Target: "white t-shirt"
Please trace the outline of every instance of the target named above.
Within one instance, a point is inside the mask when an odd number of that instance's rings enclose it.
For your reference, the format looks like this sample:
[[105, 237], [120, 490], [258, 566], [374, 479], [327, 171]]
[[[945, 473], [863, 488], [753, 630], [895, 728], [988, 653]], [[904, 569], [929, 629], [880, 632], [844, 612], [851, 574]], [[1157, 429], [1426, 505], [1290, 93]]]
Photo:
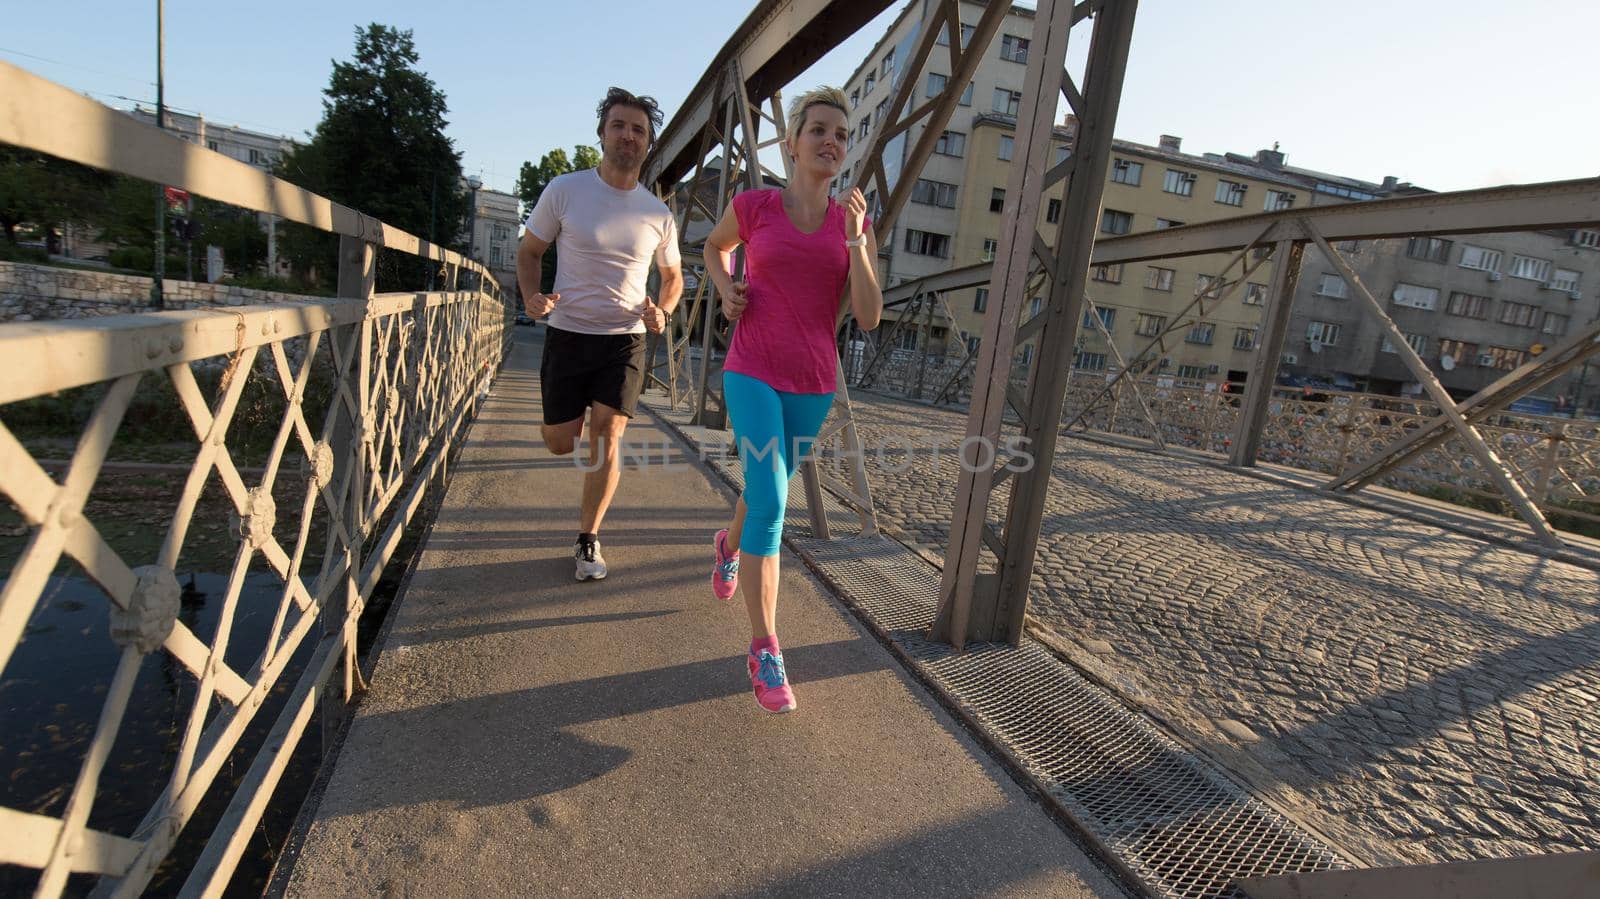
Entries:
[[652, 260], [659, 266], [678, 266], [681, 260], [675, 225], [668, 207], [641, 185], [630, 191], [619, 190], [606, 183], [595, 168], [557, 176], [547, 185], [526, 222], [527, 230], [545, 242], [554, 243], [558, 253], [554, 292], [561, 295], [547, 321], [561, 330], [592, 334], [640, 333], [646, 330], [642, 321], [648, 271]]

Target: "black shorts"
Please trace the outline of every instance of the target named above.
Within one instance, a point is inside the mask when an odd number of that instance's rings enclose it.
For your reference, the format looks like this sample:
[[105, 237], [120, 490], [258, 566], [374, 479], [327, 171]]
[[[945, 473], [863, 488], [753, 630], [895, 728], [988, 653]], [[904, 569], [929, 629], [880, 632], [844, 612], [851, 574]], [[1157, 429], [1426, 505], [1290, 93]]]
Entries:
[[618, 410], [630, 418], [634, 416], [644, 380], [645, 334], [635, 333], [594, 335], [567, 331], [547, 326], [540, 372], [544, 424], [561, 424], [581, 418], [590, 404], [599, 403]]

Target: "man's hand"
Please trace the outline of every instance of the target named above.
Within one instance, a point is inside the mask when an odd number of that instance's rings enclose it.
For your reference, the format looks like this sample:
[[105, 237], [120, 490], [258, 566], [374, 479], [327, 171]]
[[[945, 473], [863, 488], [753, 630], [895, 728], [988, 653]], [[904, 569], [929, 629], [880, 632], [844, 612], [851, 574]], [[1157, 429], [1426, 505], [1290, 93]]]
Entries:
[[748, 301], [746, 295], [748, 284], [744, 281], [734, 282], [732, 292], [723, 294], [721, 298], [721, 303], [723, 314], [730, 322], [736, 321], [742, 316]]
[[846, 198], [845, 203], [846, 222], [845, 227], [845, 235], [847, 240], [856, 240], [862, 236], [867, 209], [865, 198], [859, 188], [853, 188]]
[[657, 305], [651, 297], [645, 296], [645, 309], [641, 317], [648, 331], [658, 334], [664, 330], [668, 318], [666, 312]]
[[559, 293], [544, 294], [536, 293], [529, 297], [524, 297], [523, 302], [525, 311], [532, 318], [540, 318], [548, 314], [554, 307], [560, 297]]

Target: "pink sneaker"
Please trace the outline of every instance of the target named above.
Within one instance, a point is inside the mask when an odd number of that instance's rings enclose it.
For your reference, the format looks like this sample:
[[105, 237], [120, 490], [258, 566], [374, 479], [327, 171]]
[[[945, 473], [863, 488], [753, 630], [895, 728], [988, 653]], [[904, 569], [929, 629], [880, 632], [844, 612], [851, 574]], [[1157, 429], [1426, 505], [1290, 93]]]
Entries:
[[714, 538], [714, 564], [711, 580], [714, 594], [719, 600], [730, 601], [738, 589], [739, 552], [726, 553], [727, 528], [717, 532]]
[[796, 700], [787, 680], [781, 651], [775, 653], [765, 648], [758, 651], [751, 651], [747, 658], [747, 664], [756, 700], [761, 708], [771, 713], [783, 713], [796, 709]]

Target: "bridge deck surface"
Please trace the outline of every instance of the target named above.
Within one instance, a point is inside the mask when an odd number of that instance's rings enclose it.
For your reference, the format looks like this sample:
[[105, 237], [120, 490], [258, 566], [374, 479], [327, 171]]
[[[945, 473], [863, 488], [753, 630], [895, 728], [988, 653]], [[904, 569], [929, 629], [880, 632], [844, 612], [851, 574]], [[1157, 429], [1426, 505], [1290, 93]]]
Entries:
[[683, 465], [628, 470], [601, 535], [612, 574], [602, 582], [573, 583], [571, 554], [580, 481], [570, 461], [549, 455], [538, 440], [537, 345], [525, 331], [468, 438], [436, 523], [397, 609], [368, 694], [360, 704], [289, 878], [288, 892], [296, 896], [542, 894], [603, 895], [939, 895], [1120, 896], [1124, 894], [786, 550], [779, 626], [801, 706], [787, 716], [768, 716], [754, 705], [743, 666], [748, 627], [742, 609], [718, 604], [708, 591], [709, 537], [725, 516], [730, 497], [647, 412], [629, 428], [632, 441], [669, 447]]

